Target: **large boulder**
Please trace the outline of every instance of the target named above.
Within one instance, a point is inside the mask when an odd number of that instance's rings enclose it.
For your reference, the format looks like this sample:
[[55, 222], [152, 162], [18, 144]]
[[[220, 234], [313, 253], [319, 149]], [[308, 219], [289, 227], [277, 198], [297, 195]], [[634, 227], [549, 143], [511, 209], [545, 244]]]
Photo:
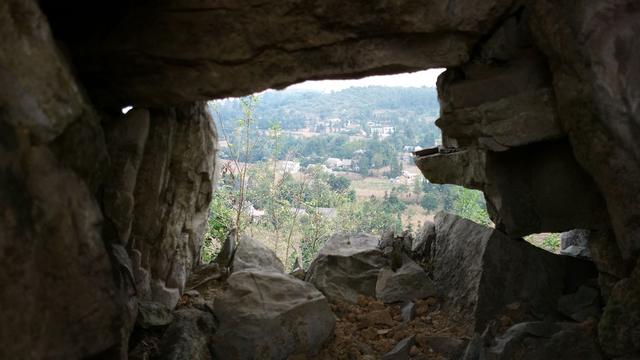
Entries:
[[435, 287], [432, 281], [422, 267], [405, 255], [402, 266], [396, 271], [386, 268], [382, 269], [379, 273], [376, 285], [376, 298], [384, 303], [405, 302], [422, 299], [436, 295]]
[[452, 214], [439, 213], [435, 219], [437, 237], [433, 246], [433, 279], [440, 293], [444, 295], [446, 304], [457, 317], [474, 325], [476, 331], [481, 332], [490, 320], [497, 316], [506, 305], [516, 302], [528, 304], [536, 314], [552, 313], [561, 294], [574, 292], [584, 280], [597, 277], [595, 268], [591, 262], [575, 258], [556, 255], [535, 247], [520, 239], [511, 239], [499, 231], [475, 223]]
[[239, 359], [286, 359], [289, 355], [313, 356], [333, 333], [335, 318], [325, 297], [311, 285], [293, 277], [279, 272], [252, 270], [234, 272], [228, 279], [228, 288], [222, 296], [214, 300], [214, 313], [219, 322], [219, 327], [215, 335], [214, 348], [215, 357], [234, 360]]
[[260, 241], [244, 235], [240, 240], [233, 259], [233, 271], [241, 271], [250, 269], [269, 270], [269, 271], [284, 272], [284, 266], [277, 256], [274, 251], [269, 248], [263, 243]]
[[310, 282], [317, 288], [331, 301], [339, 300], [356, 303], [358, 295], [374, 297], [376, 292], [376, 283], [380, 269], [387, 265], [387, 261], [378, 246], [379, 238], [369, 235], [353, 235], [337, 234], [328, 239], [311, 265], [306, 276], [306, 281]]

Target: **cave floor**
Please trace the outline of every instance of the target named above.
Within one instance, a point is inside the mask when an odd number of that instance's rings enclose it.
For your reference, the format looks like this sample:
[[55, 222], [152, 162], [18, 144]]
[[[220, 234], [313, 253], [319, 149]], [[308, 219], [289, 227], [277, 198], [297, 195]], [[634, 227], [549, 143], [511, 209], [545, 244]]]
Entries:
[[[402, 322], [402, 305], [398, 304], [386, 305], [373, 298], [360, 297], [357, 304], [341, 303], [331, 304], [332, 309], [338, 318], [335, 330], [335, 335], [319, 354], [317, 359], [380, 359], [385, 354], [389, 352], [401, 341], [415, 335], [415, 340], [410, 352], [410, 359], [445, 359], [448, 351], [454, 343], [469, 339], [470, 331], [469, 327], [451, 321], [447, 313], [441, 309], [441, 305], [436, 298], [429, 298], [415, 302], [415, 316], [412, 321]], [[440, 352], [435, 352], [432, 347], [439, 348]], [[441, 346], [433, 344], [434, 340], [439, 342]]]

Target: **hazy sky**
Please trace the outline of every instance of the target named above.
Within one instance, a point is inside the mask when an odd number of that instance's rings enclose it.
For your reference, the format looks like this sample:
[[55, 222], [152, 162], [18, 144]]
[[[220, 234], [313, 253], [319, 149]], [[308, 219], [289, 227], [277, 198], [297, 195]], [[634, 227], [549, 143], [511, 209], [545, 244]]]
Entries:
[[332, 80], [308, 81], [290, 86], [286, 89], [300, 89], [326, 91], [338, 91], [349, 87], [366, 86], [391, 86], [412, 87], [435, 86], [438, 75], [446, 69], [431, 69], [423, 71], [393, 75], [377, 76], [373, 76], [355, 80]]

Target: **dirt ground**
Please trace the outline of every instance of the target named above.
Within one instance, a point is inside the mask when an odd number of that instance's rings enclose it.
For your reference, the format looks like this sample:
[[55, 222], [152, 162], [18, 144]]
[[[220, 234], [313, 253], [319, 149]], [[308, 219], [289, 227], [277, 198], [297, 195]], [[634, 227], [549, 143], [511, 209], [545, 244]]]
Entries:
[[446, 313], [442, 310], [439, 302], [434, 297], [415, 302], [415, 318], [408, 322], [403, 322], [401, 312], [401, 305], [386, 305], [372, 298], [361, 297], [357, 304], [340, 303], [331, 305], [334, 312], [338, 318], [336, 325], [334, 338], [326, 345], [317, 358], [324, 360], [334, 359], [343, 360], [370, 360], [379, 359], [385, 354], [393, 349], [399, 341], [411, 336], [415, 336], [415, 340], [410, 352], [410, 359], [430, 360], [444, 359], [443, 354], [436, 351], [430, 346], [430, 337], [436, 336], [451, 339], [469, 339], [470, 329], [450, 321]]

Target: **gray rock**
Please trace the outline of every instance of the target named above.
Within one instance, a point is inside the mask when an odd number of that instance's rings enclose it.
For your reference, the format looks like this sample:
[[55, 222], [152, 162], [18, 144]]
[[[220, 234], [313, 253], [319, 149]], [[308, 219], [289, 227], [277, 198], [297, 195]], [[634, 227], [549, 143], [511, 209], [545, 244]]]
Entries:
[[376, 284], [376, 298], [386, 303], [400, 302], [423, 299], [432, 296], [436, 295], [436, 290], [431, 280], [423, 269], [419, 265], [409, 258], [405, 256], [401, 267], [395, 272], [388, 268], [384, 268], [379, 272]]
[[288, 274], [304, 281], [306, 274], [306, 273], [304, 269], [301, 265], [299, 260], [300, 259], [296, 257], [295, 261], [292, 267], [293, 270]]
[[378, 275], [381, 268], [387, 265], [387, 261], [378, 247], [378, 238], [373, 236], [361, 234], [352, 236], [341, 234], [337, 234], [328, 239], [308, 269], [306, 280], [311, 283], [317, 288], [331, 301], [341, 300], [356, 303], [358, 295], [374, 297]]
[[135, 202], [133, 193], [135, 188], [139, 169], [149, 131], [149, 111], [145, 109], [132, 109], [126, 114], [112, 119], [105, 124], [105, 133], [110, 159], [110, 163], [106, 181], [104, 187], [103, 200], [104, 214], [111, 222], [117, 235], [117, 241], [123, 245], [127, 245], [130, 237]]
[[504, 334], [496, 338], [490, 345], [486, 345], [481, 348], [479, 358], [489, 360], [510, 360], [514, 359], [523, 360], [556, 359], [581, 360], [599, 360], [603, 358], [593, 334], [593, 329], [589, 329], [587, 325], [571, 323], [528, 322], [517, 324], [508, 329]]
[[253, 270], [235, 271], [228, 279], [228, 288], [223, 295], [214, 301], [214, 313], [219, 322], [219, 328], [215, 334], [214, 353], [218, 358], [231, 359], [284, 359], [294, 354], [310, 357], [317, 352], [333, 333], [335, 318], [325, 297], [311, 285], [283, 273]]
[[163, 326], [167, 325], [173, 321], [173, 314], [167, 307], [160, 303], [148, 301], [142, 301], [138, 303], [138, 315], [136, 321], [137, 325], [145, 329], [158, 326]]
[[411, 321], [415, 318], [416, 312], [416, 306], [414, 302], [409, 302], [403, 306], [401, 310], [402, 319], [403, 323], [407, 323]]
[[159, 357], [160, 360], [209, 360], [213, 359], [212, 355], [209, 349], [212, 343], [212, 337], [216, 330], [216, 325], [214, 317], [211, 313], [191, 308], [186, 308], [175, 311], [175, 319], [171, 324], [163, 335], [160, 342]]
[[462, 355], [468, 342], [463, 340], [448, 336], [436, 336], [426, 336], [417, 338], [417, 340], [424, 348], [428, 347], [435, 352], [440, 354], [447, 359], [459, 359]]
[[242, 236], [239, 242], [233, 261], [233, 272], [253, 269], [280, 272], [284, 272], [284, 266], [273, 250], [272, 250], [260, 241], [247, 236]]
[[420, 257], [429, 255], [431, 250], [431, 246], [436, 237], [435, 228], [435, 224], [430, 221], [426, 221], [423, 225], [418, 234], [412, 243], [411, 252], [414, 256]]
[[562, 296], [558, 301], [558, 310], [565, 315], [576, 321], [580, 322], [589, 319], [587, 318], [599, 319], [601, 312], [600, 300], [600, 295], [599, 291], [591, 287], [585, 286], [581, 286], [576, 293]]
[[565, 256], [556, 255], [538, 248], [522, 240], [512, 239], [498, 231], [451, 214], [439, 213], [435, 220], [437, 236], [432, 254], [433, 272], [433, 279], [439, 293], [445, 295], [445, 305], [450, 311], [453, 317], [473, 324], [476, 332], [482, 331], [490, 320], [499, 314], [506, 305], [516, 302], [529, 304], [535, 313], [546, 314], [554, 312], [559, 298], [566, 293], [575, 292], [582, 283], [596, 276], [596, 270], [591, 262]]
[[163, 280], [159, 279], [152, 279], [150, 284], [151, 290], [151, 299], [161, 304], [170, 309], [174, 309], [180, 299], [181, 294], [179, 288], [167, 287]]
[[382, 360], [409, 360], [409, 352], [415, 341], [415, 337], [411, 336], [406, 338], [402, 340], [390, 351], [382, 356]]
[[599, 322], [598, 331], [599, 342], [606, 353], [611, 357], [627, 357], [632, 359], [636, 359], [640, 358], [640, 260], [630, 275], [630, 276], [617, 282], [613, 288], [604, 310], [601, 321]]
[[591, 230], [581, 229], [576, 229], [561, 233], [560, 237], [561, 245], [561, 251], [573, 245], [583, 247], [588, 247], [591, 234]]
[[560, 254], [563, 255], [575, 257], [591, 259], [591, 255], [590, 251], [588, 247], [574, 245], [570, 245], [570, 246], [560, 250]]
[[[420, 69], [439, 66], [456, 66], [468, 59], [473, 46], [468, 39], [478, 39], [502, 20], [512, 4], [508, 1], [494, 0], [486, 4], [453, 3], [448, 8], [436, 3], [389, 3], [380, 9], [363, 3], [345, 4], [322, 3], [296, 12], [298, 3], [292, 0], [280, 1], [271, 0], [263, 4], [263, 12], [251, 13], [249, 4], [226, 4], [206, 17], [165, 14], [160, 6], [147, 5], [144, 11], [117, 22], [102, 45], [89, 44], [81, 49], [90, 54], [84, 58], [82, 70], [93, 70], [92, 74], [99, 84], [106, 82], [112, 85], [99, 88], [100, 101], [114, 103], [125, 101], [157, 105], [242, 95], [273, 87], [281, 88], [305, 78], [340, 77], [371, 72], [385, 73], [384, 68], [393, 66], [404, 69]], [[181, 67], [140, 54], [160, 54], [165, 57], [182, 59]], [[178, 27], [183, 32], [166, 34], [159, 44], [157, 35]], [[189, 7], [195, 12], [209, 10], [204, 4], [196, 3]], [[374, 38], [378, 27], [384, 28], [387, 38]], [[218, 24], [224, 31], [210, 33], [210, 24]], [[211, 65], [204, 71], [191, 71], [205, 62]], [[236, 9], [246, 13], [241, 17], [228, 12]], [[262, 24], [263, 14], [269, 14], [269, 21]], [[398, 46], [398, 41], [406, 41], [410, 47]], [[287, 32], [294, 27], [296, 35], [292, 38]], [[125, 56], [120, 50], [125, 46], [130, 50]], [[187, 42], [185, 34], [194, 34]], [[325, 57], [331, 61], [315, 61]], [[146, 71], [155, 69], [153, 76]], [[161, 16], [164, 21], [153, 21]], [[284, 54], [280, 44], [285, 44]], [[125, 75], [138, 74], [136, 78]]]
[[[182, 292], [190, 272], [200, 264], [200, 251], [212, 194], [217, 150], [217, 134], [205, 102], [169, 108], [165, 107], [149, 109], [149, 127], [143, 155], [135, 181], [133, 216], [129, 241], [132, 252], [137, 251], [143, 271], [137, 269], [135, 273], [144, 277], [135, 279], [137, 283], [150, 282], [150, 297], [143, 299], [161, 302], [170, 308], [174, 307]], [[120, 171], [126, 171], [128, 161], [118, 161], [123, 167]], [[128, 208], [115, 206], [113, 210]]]

